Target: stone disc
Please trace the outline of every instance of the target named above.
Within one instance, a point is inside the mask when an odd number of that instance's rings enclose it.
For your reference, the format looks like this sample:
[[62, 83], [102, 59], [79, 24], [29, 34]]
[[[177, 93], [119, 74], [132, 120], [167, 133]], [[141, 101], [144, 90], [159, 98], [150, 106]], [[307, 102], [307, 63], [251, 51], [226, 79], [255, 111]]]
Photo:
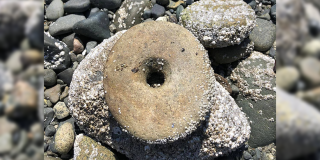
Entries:
[[110, 111], [119, 124], [132, 135], [137, 138], [150, 143], [157, 142], [165, 142], [168, 140], [174, 141], [180, 137], [184, 137], [196, 129], [208, 110], [213, 105], [209, 105], [211, 87], [214, 82], [211, 78], [212, 70], [209, 64], [206, 52], [198, 40], [187, 30], [176, 24], [165, 22], [146, 22], [133, 27], [129, 30], [117, 41], [112, 50], [105, 65], [104, 80], [105, 97]]

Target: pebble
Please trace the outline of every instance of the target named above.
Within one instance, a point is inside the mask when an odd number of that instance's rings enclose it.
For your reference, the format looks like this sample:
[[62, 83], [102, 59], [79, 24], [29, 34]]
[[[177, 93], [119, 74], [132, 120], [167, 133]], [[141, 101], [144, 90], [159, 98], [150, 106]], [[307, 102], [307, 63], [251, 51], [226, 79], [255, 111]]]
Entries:
[[170, 1], [168, 0], [156, 0], [156, 3], [165, 7], [169, 5]]
[[188, 5], [192, 5], [190, 4], [194, 3], [194, 0], [186, 0], [186, 4]]
[[176, 23], [177, 25], [178, 22], [176, 14], [173, 14], [169, 16], [168, 21], [172, 23]]
[[176, 16], [179, 21], [179, 19], [181, 13], [184, 9], [185, 8], [181, 5], [180, 4], [177, 8], [176, 12]]
[[73, 43], [75, 35], [75, 33], [70, 33], [72, 34], [67, 34], [61, 35], [62, 39], [61, 41], [65, 43], [70, 51], [74, 50], [73, 49]]
[[156, 18], [163, 16], [165, 12], [165, 8], [163, 6], [156, 4], [152, 7], [151, 11], [151, 15], [154, 19], [158, 19]]
[[270, 21], [265, 20], [261, 19], [258, 18], [256, 21], [256, 25], [254, 29], [252, 31], [249, 36], [250, 40], [254, 42], [254, 49], [258, 51], [262, 51], [263, 52], [269, 50], [273, 44], [276, 38], [276, 28], [274, 24]]
[[44, 93], [45, 98], [49, 99], [53, 104], [54, 102], [54, 104], [58, 102], [61, 91], [60, 86], [60, 84], [58, 84], [53, 87], [49, 89], [46, 89]]
[[143, 19], [145, 19], [145, 20], [151, 17], [151, 10], [145, 10], [143, 14]]
[[18, 50], [11, 53], [11, 54], [5, 63], [6, 67], [13, 73], [16, 74], [22, 71], [23, 66], [22, 65], [21, 60], [20, 60], [22, 56], [22, 52]]
[[73, 62], [72, 69], [76, 70], [79, 64], [78, 62]]
[[59, 18], [56, 22], [49, 26], [49, 32], [51, 36], [55, 36], [73, 32], [73, 27], [76, 23], [86, 19], [85, 16], [81, 15], [71, 14]]
[[89, 159], [87, 158], [89, 157], [93, 159], [101, 159], [116, 160], [118, 159], [116, 155], [111, 151], [107, 148], [101, 145], [89, 137], [86, 136], [82, 134], [78, 135], [77, 135], [75, 140], [74, 147], [74, 159], [85, 160]]
[[64, 11], [67, 13], [80, 13], [85, 11], [89, 9], [90, 7], [90, 0], [71, 0], [67, 1], [64, 5]]
[[87, 19], [81, 21], [77, 23], [73, 26], [73, 29], [76, 34], [82, 35], [84, 36], [100, 42], [110, 37], [110, 31], [108, 27], [105, 26], [109, 26], [109, 21], [108, 16], [106, 12], [101, 12], [101, 11], [95, 13]]
[[100, 11], [100, 9], [98, 8], [93, 8], [89, 11], [91, 12], [87, 12], [89, 13], [86, 15], [87, 18], [91, 16], [95, 13]]
[[1, 141], [0, 150], [0, 154], [5, 154], [10, 152], [13, 148], [12, 140], [12, 136], [11, 133], [3, 133], [5, 134], [1, 134], [0, 137], [0, 143]]
[[54, 21], [63, 16], [64, 12], [63, 2], [60, 0], [53, 0], [52, 4], [51, 2], [50, 4], [46, 10], [46, 16], [48, 20]]
[[313, 39], [311, 40], [305, 44], [302, 48], [302, 55], [305, 56], [320, 57], [320, 40], [318, 39]]
[[109, 10], [119, 8], [122, 2], [121, 0], [90, 0], [90, 1], [92, 5], [101, 9], [105, 8], [107, 9], [111, 9]]
[[69, 68], [65, 70], [58, 74], [57, 77], [63, 81], [63, 82], [69, 86], [70, 86], [71, 80], [72, 80], [72, 76], [74, 71], [72, 68]]
[[45, 129], [45, 135], [50, 137], [54, 135], [56, 132], [56, 128], [52, 125], [48, 125]]
[[21, 61], [23, 65], [24, 66], [28, 66], [34, 64], [38, 64], [42, 63], [43, 65], [43, 54], [38, 50], [34, 49], [31, 49], [27, 50], [23, 52], [22, 53], [21, 57]]
[[288, 67], [283, 67], [279, 69], [278, 68], [277, 75], [277, 86], [287, 91], [291, 91], [295, 88], [300, 77], [300, 74], [298, 70], [294, 67], [286, 66]]
[[90, 41], [88, 42], [87, 42], [86, 46], [86, 50], [87, 54], [89, 54], [91, 50], [92, 49], [96, 47], [98, 43], [95, 41]]
[[320, 84], [320, 62], [317, 58], [311, 57], [307, 57], [300, 61], [299, 66], [301, 73], [302, 78], [308, 82], [307, 85], [310, 86], [316, 86]]
[[60, 100], [63, 101], [65, 97], [66, 98], [68, 95], [69, 88], [67, 85], [64, 90], [60, 96]]
[[270, 14], [273, 19], [276, 19], [276, 4], [272, 6], [271, 9]]
[[76, 53], [70, 52], [70, 57], [72, 62], [76, 62], [77, 58], [78, 57], [74, 54]]
[[44, 108], [44, 128], [46, 128], [50, 123], [53, 119], [54, 117], [54, 112], [52, 108]]
[[[17, 132], [19, 134], [18, 143], [16, 144], [15, 145], [14, 149], [12, 150], [10, 154], [13, 156], [15, 156], [22, 152], [27, 146], [28, 145], [28, 141], [29, 141], [27, 132], [25, 130], [21, 130]], [[43, 137], [41, 137], [42, 139], [43, 142]], [[41, 134], [41, 131], [40, 132]]]
[[269, 21], [271, 19], [270, 14], [270, 10], [269, 9], [265, 9], [259, 16], [256, 17], [262, 19]]
[[73, 50], [75, 54], [79, 54], [83, 52], [84, 48], [83, 42], [80, 40], [76, 38], [74, 38], [73, 45], [74, 46]]
[[244, 150], [243, 155], [244, 159], [248, 160], [252, 158], [251, 154], [249, 152], [245, 151]]
[[84, 59], [84, 56], [82, 54], [78, 54], [77, 57], [77, 62], [81, 63], [80, 62]]
[[54, 147], [56, 151], [60, 154], [66, 154], [72, 149], [75, 137], [74, 130], [74, 128], [72, 124], [68, 122], [61, 124], [57, 130], [55, 135], [54, 142]]
[[59, 102], [53, 107], [53, 111], [54, 111], [57, 118], [60, 119], [67, 118], [65, 117], [69, 116], [69, 110], [66, 106], [64, 102]]
[[[16, 110], [11, 112], [20, 112], [17, 110], [23, 110], [21, 111], [30, 110], [28, 111], [36, 109], [38, 104], [38, 93], [36, 89], [27, 82], [25, 81], [20, 80], [16, 82], [13, 93], [14, 99], [15, 102], [17, 106]], [[8, 110], [8, 105], [7, 108]], [[13, 113], [16, 114], [18, 113]]]
[[168, 20], [166, 16], [162, 16], [164, 17], [160, 17], [156, 19], [156, 21], [160, 21], [167, 22], [167, 20]]
[[56, 81], [57, 77], [55, 72], [51, 69], [45, 69], [44, 72], [44, 86], [47, 87], [51, 87], [55, 85], [56, 83]]

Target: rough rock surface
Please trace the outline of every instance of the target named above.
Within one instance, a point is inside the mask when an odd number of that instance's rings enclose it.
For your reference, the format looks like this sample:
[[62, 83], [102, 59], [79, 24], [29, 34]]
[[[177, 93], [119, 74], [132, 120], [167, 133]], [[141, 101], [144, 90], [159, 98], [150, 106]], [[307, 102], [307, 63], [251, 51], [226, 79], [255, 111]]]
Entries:
[[107, 148], [101, 145], [94, 140], [82, 134], [78, 135], [77, 135], [75, 140], [74, 147], [74, 160], [78, 160], [99, 159], [113, 160], [117, 160], [117, 159], [116, 155]]
[[259, 52], [253, 52], [249, 57], [239, 63], [235, 69], [234, 68], [231, 74], [230, 79], [234, 81], [236, 85], [239, 89], [240, 93], [235, 100], [236, 102], [248, 116], [251, 123], [250, 124], [252, 129], [251, 134], [249, 141], [249, 146], [254, 147], [265, 146], [275, 141], [276, 127], [276, 123], [273, 121], [276, 121], [276, 85], [275, 83], [276, 79], [275, 74], [273, 70], [275, 64], [275, 60], [270, 57], [263, 54]]
[[142, 16], [145, 10], [150, 10], [152, 6], [151, 2], [148, 0], [125, 0], [115, 14], [115, 16], [113, 22], [114, 23], [116, 27], [116, 31], [126, 30], [137, 24], [141, 23], [143, 19], [143, 17]]
[[73, 124], [67, 122], [62, 124], [58, 127], [58, 128], [54, 138], [54, 147], [56, 151], [60, 154], [66, 154], [72, 149], [75, 137], [75, 134], [73, 128]]
[[202, 0], [194, 3], [182, 11], [179, 22], [186, 28], [194, 34], [205, 47], [212, 48], [218, 48], [225, 47], [230, 45], [239, 44], [247, 37], [249, 33], [253, 30], [255, 22], [255, 13], [250, 6], [241, 0]]
[[[249, 138], [250, 132], [250, 127], [245, 115], [236, 104], [229, 94], [220, 84], [215, 81], [213, 70], [209, 68], [210, 62], [207, 54], [200, 42], [196, 47], [202, 51], [197, 56], [203, 57], [204, 70], [209, 70], [207, 73], [209, 79], [213, 82], [209, 88], [212, 87], [214, 95], [207, 96], [213, 104], [204, 122], [200, 124], [196, 130], [184, 139], [177, 140], [171, 143], [161, 144], [150, 144], [143, 142], [129, 134], [126, 129], [121, 127], [119, 123], [111, 116], [107, 102], [104, 101], [105, 93], [103, 85], [103, 74], [104, 70], [101, 64], [105, 63], [107, 57], [116, 41], [124, 32], [119, 32], [114, 36], [103, 42], [90, 52], [88, 56], [83, 60], [74, 74], [70, 90], [70, 109], [79, 126], [89, 135], [94, 137], [98, 140], [109, 145], [113, 148], [132, 159], [154, 159], [162, 157], [164, 159], [184, 157], [186, 159], [194, 159], [216, 157], [234, 150], [243, 145], [245, 141]], [[168, 22], [146, 22], [139, 27], [153, 23], [170, 23]], [[189, 33], [185, 33], [189, 38], [196, 39]]]

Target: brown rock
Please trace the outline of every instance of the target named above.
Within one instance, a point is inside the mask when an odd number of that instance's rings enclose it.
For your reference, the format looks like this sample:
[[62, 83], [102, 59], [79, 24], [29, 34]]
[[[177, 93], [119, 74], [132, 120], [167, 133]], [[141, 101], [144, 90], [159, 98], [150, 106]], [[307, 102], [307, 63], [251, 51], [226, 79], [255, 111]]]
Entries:
[[28, 50], [22, 53], [22, 61], [24, 65], [28, 65], [32, 64], [43, 63], [43, 57], [44, 55], [39, 51], [34, 49], [32, 50]]
[[28, 83], [23, 81], [20, 81], [16, 83], [14, 91], [14, 98], [18, 105], [21, 106], [35, 109], [37, 107], [38, 99], [38, 94], [36, 90], [29, 84]]
[[[105, 66], [104, 84], [104, 88], [107, 92], [106, 96], [106, 101], [112, 114], [122, 127], [127, 129], [130, 133], [136, 137], [146, 141], [161, 141], [164, 139], [175, 139], [185, 136], [194, 130], [204, 118], [204, 114], [207, 110], [204, 104], [207, 99], [204, 94], [211, 82], [209, 74], [211, 67], [204, 62], [203, 58], [207, 53], [196, 39], [190, 32], [179, 25], [167, 22], [146, 22], [133, 27], [124, 34], [117, 42], [111, 51]], [[141, 36], [142, 33], [144, 38], [135, 38]]]
[[79, 54], [83, 52], [84, 48], [83, 44], [82, 44], [80, 40], [79, 42], [79, 40], [75, 38], [73, 44], [73, 50], [75, 54]]
[[57, 84], [57, 85], [49, 89], [46, 89], [44, 93], [45, 98], [49, 99], [51, 102], [55, 104], [59, 99], [61, 91], [60, 84]]

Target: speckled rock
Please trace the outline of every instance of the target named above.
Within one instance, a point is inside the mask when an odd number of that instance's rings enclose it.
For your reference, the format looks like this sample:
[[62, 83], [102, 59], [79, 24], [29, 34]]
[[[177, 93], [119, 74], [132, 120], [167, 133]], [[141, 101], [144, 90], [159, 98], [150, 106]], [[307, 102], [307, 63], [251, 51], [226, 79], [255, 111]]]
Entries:
[[277, 83], [278, 87], [279, 87], [284, 90], [289, 91], [295, 88], [298, 81], [300, 77], [300, 74], [297, 68], [288, 66], [287, 67], [283, 67], [277, 70]]
[[251, 135], [249, 141], [249, 145], [253, 148], [267, 145], [275, 141], [276, 131], [276, 83], [275, 85], [276, 78], [273, 69], [275, 63], [274, 59], [259, 52], [253, 52], [250, 56], [238, 64], [236, 68], [234, 68], [230, 76], [230, 79], [235, 82], [240, 91], [239, 95], [235, 99], [236, 103], [241, 107], [242, 107], [242, 111], [246, 113], [249, 118], [251, 127]]
[[238, 60], [248, 55], [252, 52], [254, 48], [254, 44], [250, 39], [246, 38], [240, 45], [235, 45], [222, 48], [209, 49], [208, 51], [210, 55], [210, 57], [213, 57], [214, 61], [220, 64], [230, 63]]
[[256, 24], [256, 25], [250, 34], [249, 39], [254, 42], [254, 49], [258, 51], [262, 51], [263, 52], [269, 50], [273, 44], [276, 38], [276, 26], [270, 21], [258, 18]]
[[179, 21], [182, 25], [194, 34], [205, 47], [212, 48], [219, 48], [241, 43], [243, 39], [247, 37], [249, 33], [253, 30], [255, 22], [255, 13], [250, 6], [241, 0], [201, 0], [190, 5], [185, 9], [181, 13]]
[[66, 106], [64, 102], [59, 102], [53, 107], [53, 111], [54, 111], [56, 116], [58, 119], [62, 119], [68, 116], [69, 114], [69, 110]]
[[277, 132], [277, 159], [287, 160], [296, 158], [313, 153], [319, 150], [320, 146], [320, 141], [319, 137], [320, 131], [320, 114], [319, 110], [314, 107], [287, 93], [280, 89], [277, 89], [277, 101], [276, 105], [277, 111], [277, 120], [276, 124]]
[[68, 122], [61, 124], [58, 128], [55, 135], [54, 140], [54, 147], [56, 151], [60, 154], [65, 154], [69, 152], [72, 149], [75, 137], [74, 129], [72, 124]]
[[117, 31], [126, 30], [137, 24], [141, 23], [143, 19], [143, 16], [142, 16], [145, 10], [150, 10], [152, 6], [151, 2], [148, 0], [125, 0], [115, 14], [113, 22], [115, 24], [116, 30]]
[[69, 50], [66, 45], [62, 42], [57, 40], [50, 36], [51, 35], [45, 32], [44, 37], [44, 68], [49, 69], [57, 70], [60, 71], [65, 69], [70, 66], [70, 61]]
[[98, 143], [92, 139], [82, 134], [78, 135], [77, 134], [74, 144], [74, 159], [77, 160], [99, 159], [113, 160], [117, 160], [117, 159], [116, 155], [107, 148]]
[[[167, 22], [147, 22], [137, 25], [125, 33], [121, 32], [103, 42], [99, 45], [84, 59], [75, 72], [70, 89], [69, 103], [72, 114], [80, 128], [84, 130], [87, 134], [96, 138], [100, 141], [107, 144], [121, 153], [132, 159], [155, 159], [160, 156], [165, 159], [177, 159], [180, 157], [187, 159], [202, 159], [216, 157], [234, 150], [243, 145], [250, 135], [250, 126], [245, 115], [236, 104], [227, 91], [218, 83], [214, 80], [214, 73], [210, 66], [210, 61], [204, 48], [191, 33], [175, 24]], [[142, 29], [146, 36], [155, 40], [160, 41], [159, 37], [153, 34], [170, 37], [174, 35], [178, 37], [184, 37], [184, 41], [174, 41], [173, 45], [182, 45], [187, 46], [184, 51], [181, 47], [170, 55], [174, 57], [176, 53], [185, 54], [192, 54], [189, 56], [184, 56], [183, 59], [197, 56], [202, 59], [203, 72], [199, 72], [196, 74], [207, 74], [210, 85], [205, 87], [205, 83], [194, 87], [199, 88], [208, 89], [204, 96], [203, 100], [212, 105], [208, 105], [211, 111], [204, 120], [204, 122], [199, 124], [188, 137], [181, 137], [177, 140], [160, 141], [161, 144], [149, 144], [156, 142], [147, 141], [147, 144], [140, 138], [134, 137], [121, 125], [111, 116], [110, 111], [114, 113], [119, 113], [118, 107], [112, 107], [116, 110], [111, 111], [105, 100], [105, 92], [103, 84], [103, 77], [104, 67], [100, 64], [104, 64], [109, 54], [115, 43], [120, 46], [117, 41], [122, 34], [129, 36]], [[128, 70], [137, 76], [143, 72], [141, 66], [139, 70], [121, 65], [117, 72]], [[135, 50], [145, 43], [139, 43], [133, 44], [131, 39], [123, 38], [130, 44], [135, 45]], [[170, 43], [154, 43], [154, 45], [171, 45], [171, 40]], [[162, 47], [154, 50], [159, 53], [164, 52]], [[191, 42], [196, 44], [191, 49], [187, 49]], [[191, 53], [191, 50], [199, 50], [199, 54]], [[169, 128], [180, 127], [171, 123]], [[156, 88], [149, 88], [156, 90], [161, 88], [161, 86]], [[126, 111], [120, 108], [120, 112], [123, 113]], [[152, 43], [152, 41], [144, 40], [148, 43]], [[145, 116], [141, 117], [136, 117], [142, 120]], [[202, 97], [193, 97], [200, 100]], [[166, 42], [167, 38], [161, 42]], [[95, 113], [93, 117], [90, 113]], [[161, 28], [165, 31], [160, 32]], [[150, 44], [144, 47], [150, 47]], [[166, 142], [172, 141], [171, 144]], [[125, 43], [124, 39], [121, 43]], [[138, 41], [143, 41], [142, 38]], [[146, 29], [149, 27], [153, 29]]]

